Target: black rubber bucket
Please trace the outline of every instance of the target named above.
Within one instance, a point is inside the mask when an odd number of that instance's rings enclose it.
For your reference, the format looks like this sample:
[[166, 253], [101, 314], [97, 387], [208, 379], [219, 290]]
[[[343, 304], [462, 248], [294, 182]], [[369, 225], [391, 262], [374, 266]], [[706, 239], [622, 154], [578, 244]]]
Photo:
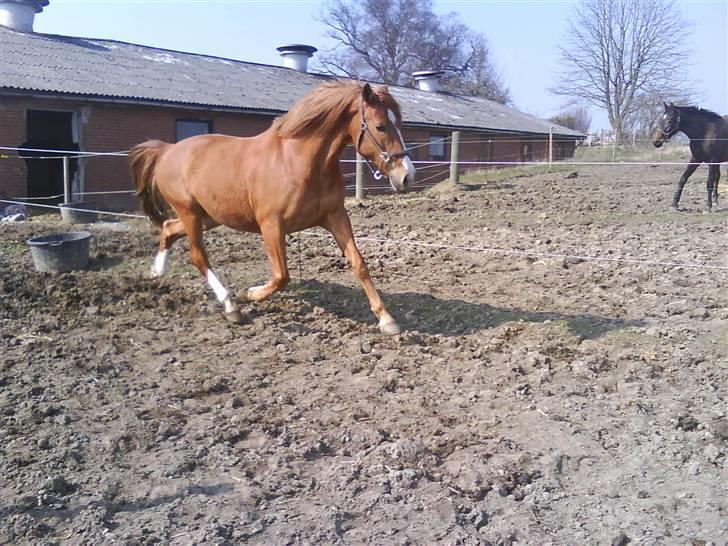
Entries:
[[94, 206], [83, 202], [71, 202], [60, 204], [60, 210], [63, 223], [70, 224], [79, 224], [92, 223], [98, 221], [98, 213]]
[[68, 232], [33, 238], [27, 241], [33, 260], [35, 269], [40, 272], [64, 272], [74, 270], [83, 269], [88, 265], [90, 240], [92, 235], [87, 232], [80, 231], [76, 232]]

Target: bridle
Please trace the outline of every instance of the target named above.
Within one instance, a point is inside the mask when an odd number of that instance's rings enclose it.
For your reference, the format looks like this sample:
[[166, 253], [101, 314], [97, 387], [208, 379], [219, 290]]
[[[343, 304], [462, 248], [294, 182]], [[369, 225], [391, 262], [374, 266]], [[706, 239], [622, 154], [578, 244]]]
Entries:
[[675, 125], [674, 130], [669, 133], [665, 133], [665, 134], [669, 140], [671, 138], [680, 131], [680, 125], [681, 121], [680, 110], [676, 108], [677, 114], [677, 116]]
[[[380, 180], [384, 176], [380, 169], [381, 168], [388, 165], [390, 162], [398, 158], [409, 157], [409, 153], [405, 150], [397, 153], [391, 153], [386, 150], [377, 139], [375, 135], [369, 129], [364, 117], [364, 100], [362, 96], [359, 103], [360, 125], [360, 131], [357, 139], [356, 148], [357, 153], [364, 158], [375, 180]], [[367, 157], [360, 153], [360, 147], [365, 135], [367, 135], [371, 141], [379, 151], [379, 155], [381, 162], [379, 168], [375, 168]]]

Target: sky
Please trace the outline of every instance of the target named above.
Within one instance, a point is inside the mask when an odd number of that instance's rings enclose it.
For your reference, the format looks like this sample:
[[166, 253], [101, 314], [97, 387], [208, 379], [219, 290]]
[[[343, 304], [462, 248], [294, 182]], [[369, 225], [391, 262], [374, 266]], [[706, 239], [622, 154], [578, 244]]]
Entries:
[[[334, 42], [327, 38], [325, 25], [317, 20], [325, 7], [325, 2], [305, 0], [51, 0], [49, 6], [36, 17], [35, 31], [65, 35], [111, 39], [176, 50], [206, 54], [266, 64], [281, 65], [281, 60], [275, 47], [287, 43], [305, 43], [323, 50], [333, 46]], [[558, 81], [558, 47], [565, 37], [576, 0], [435, 0], [434, 7], [437, 13], [456, 12], [471, 29], [483, 34], [490, 45], [492, 60], [511, 93], [514, 108], [547, 119], [559, 111], [568, 99], [550, 94], [548, 90]], [[694, 59], [685, 69], [685, 76], [703, 100], [697, 105], [724, 114], [728, 113], [728, 0], [677, 0], [678, 5], [695, 29], [686, 41]], [[592, 107], [592, 131], [608, 127], [606, 113]]]

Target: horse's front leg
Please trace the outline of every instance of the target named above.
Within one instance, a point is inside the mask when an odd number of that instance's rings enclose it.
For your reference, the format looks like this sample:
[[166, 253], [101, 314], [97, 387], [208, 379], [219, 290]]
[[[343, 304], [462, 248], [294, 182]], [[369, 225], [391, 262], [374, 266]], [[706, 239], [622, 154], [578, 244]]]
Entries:
[[688, 165], [683, 174], [677, 183], [671, 207], [672, 209], [677, 210], [679, 201], [684, 187], [688, 179], [695, 171], [698, 167], [700, 163], [695, 157], [691, 157], [690, 163]]
[[270, 281], [264, 285], [251, 287], [246, 291], [246, 297], [248, 301], [259, 301], [263, 300], [279, 290], [283, 290], [288, 284], [290, 279], [287, 263], [285, 240], [285, 232], [281, 224], [275, 220], [261, 225], [261, 233], [265, 250], [270, 262], [272, 275]]
[[394, 335], [401, 332], [401, 328], [386, 310], [370, 277], [368, 268], [356, 245], [353, 235], [352, 227], [347, 213], [343, 207], [328, 217], [322, 227], [331, 232], [343, 253], [350, 263], [353, 271], [361, 283], [369, 301], [371, 309], [377, 318], [380, 331], [388, 335]]

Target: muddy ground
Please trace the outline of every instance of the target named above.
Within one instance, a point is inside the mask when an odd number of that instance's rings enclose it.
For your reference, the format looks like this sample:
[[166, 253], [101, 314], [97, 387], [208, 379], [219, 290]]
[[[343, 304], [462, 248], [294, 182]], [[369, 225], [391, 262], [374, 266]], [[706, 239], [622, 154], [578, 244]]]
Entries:
[[[147, 279], [157, 237], [143, 220], [88, 226], [93, 235], [89, 270], [58, 275], [35, 273], [24, 240], [63, 229], [55, 217], [38, 216], [25, 223], [0, 227], [0, 544], [612, 544], [726, 544], [728, 527], [728, 209], [702, 215], [706, 174], [702, 168], [686, 188], [681, 213], [667, 211], [679, 167], [580, 167], [575, 178], [566, 171], [470, 186], [468, 191], [432, 191], [404, 196], [380, 196], [349, 208], [362, 249], [386, 304], [407, 332], [391, 338], [379, 334], [363, 294], [330, 238], [311, 236], [289, 239], [292, 286], [266, 303], [242, 305], [251, 322], [240, 327], [223, 321], [210, 290], [188, 262], [183, 241], [173, 252], [167, 278]], [[257, 236], [220, 230], [206, 235], [210, 255], [223, 282], [239, 291], [268, 278], [268, 267]], [[719, 268], [677, 266], [673, 263], [714, 265]]]

